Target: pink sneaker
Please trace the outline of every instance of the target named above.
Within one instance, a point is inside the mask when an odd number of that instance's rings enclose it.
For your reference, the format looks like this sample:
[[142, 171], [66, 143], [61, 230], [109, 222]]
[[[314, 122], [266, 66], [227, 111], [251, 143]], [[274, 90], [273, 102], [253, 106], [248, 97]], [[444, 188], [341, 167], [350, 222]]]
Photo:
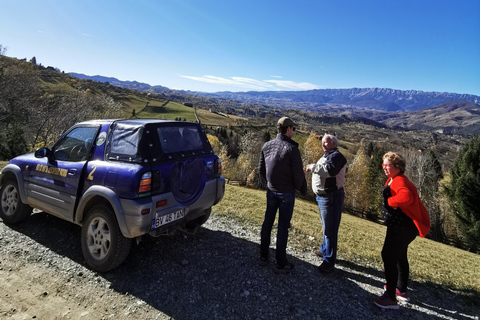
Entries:
[[[396, 296], [398, 299], [399, 300], [403, 302], [407, 302], [411, 300], [410, 299], [407, 292], [404, 293], [400, 292], [398, 288], [396, 288]], [[386, 292], [386, 285], [384, 285], [384, 289]]]
[[374, 304], [383, 309], [399, 309], [399, 307], [396, 301], [397, 300], [392, 300], [386, 292], [383, 295], [378, 297], [374, 299]]

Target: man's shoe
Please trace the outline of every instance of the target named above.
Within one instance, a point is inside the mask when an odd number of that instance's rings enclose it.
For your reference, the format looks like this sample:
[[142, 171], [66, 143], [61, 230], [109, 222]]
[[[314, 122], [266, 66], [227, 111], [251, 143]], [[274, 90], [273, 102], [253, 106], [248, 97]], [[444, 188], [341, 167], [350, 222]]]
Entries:
[[260, 259], [260, 265], [262, 266], [266, 266], [268, 263], [269, 262], [268, 257], [265, 257], [261, 256]]
[[295, 267], [294, 266], [292, 263], [287, 262], [285, 265], [281, 266], [277, 264], [275, 267], [274, 272], [277, 274], [288, 274], [294, 271]]
[[[403, 302], [407, 302], [411, 300], [410, 299], [408, 293], [409, 292], [402, 293], [397, 287], [396, 290], [396, 295], [397, 299]], [[384, 285], [384, 289], [386, 292], [386, 285]]]
[[374, 304], [383, 309], [399, 309], [399, 307], [395, 299], [393, 301], [385, 291], [384, 294], [374, 299]]
[[320, 271], [322, 273], [330, 273], [334, 271], [335, 270], [335, 266], [330, 264], [326, 262], [321, 262], [323, 263], [319, 266], [318, 267], [318, 271]]

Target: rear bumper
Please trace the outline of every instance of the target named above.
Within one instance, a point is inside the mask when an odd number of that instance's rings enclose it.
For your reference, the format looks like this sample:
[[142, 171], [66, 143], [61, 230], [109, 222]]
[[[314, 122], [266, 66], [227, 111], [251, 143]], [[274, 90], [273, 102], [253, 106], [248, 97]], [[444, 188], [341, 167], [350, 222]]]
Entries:
[[[178, 224], [192, 220], [204, 214], [205, 210], [210, 208], [217, 203], [223, 198], [225, 191], [225, 179], [221, 177], [220, 178], [206, 182], [203, 191], [195, 201], [189, 205], [185, 206], [178, 202], [175, 198], [172, 193], [168, 193], [156, 196], [147, 199], [138, 199], [132, 200], [124, 199], [120, 199], [124, 221], [119, 220], [120, 229], [125, 237], [132, 238], [146, 234], [153, 230], [154, 221], [157, 215], [162, 216], [176, 211], [183, 208], [185, 214], [184, 218], [163, 225], [155, 231], [167, 230]], [[157, 202], [166, 200], [167, 204], [160, 208], [156, 207]], [[146, 209], [150, 212], [142, 216], [141, 212]]]

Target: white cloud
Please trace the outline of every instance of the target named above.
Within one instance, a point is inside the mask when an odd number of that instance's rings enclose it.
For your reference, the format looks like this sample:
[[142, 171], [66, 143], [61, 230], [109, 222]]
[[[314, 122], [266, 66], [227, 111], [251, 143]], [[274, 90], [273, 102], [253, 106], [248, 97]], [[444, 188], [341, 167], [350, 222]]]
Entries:
[[[223, 85], [258, 91], [271, 90], [306, 90], [319, 89], [320, 87], [316, 85], [309, 83], [304, 82], [298, 83], [292, 81], [278, 80], [259, 80], [248, 78], [240, 77], [236, 77], [226, 78], [208, 75], [200, 76], [190, 76], [180, 75], [180, 77], [203, 82]], [[280, 76], [271, 76], [277, 78], [283, 78]]]
[[297, 83], [292, 81], [276, 80], [265, 80], [265, 82], [272, 83], [279, 87], [284, 88], [286, 88], [292, 90], [308, 90], [319, 89], [320, 87], [316, 85], [309, 83], [305, 82]]

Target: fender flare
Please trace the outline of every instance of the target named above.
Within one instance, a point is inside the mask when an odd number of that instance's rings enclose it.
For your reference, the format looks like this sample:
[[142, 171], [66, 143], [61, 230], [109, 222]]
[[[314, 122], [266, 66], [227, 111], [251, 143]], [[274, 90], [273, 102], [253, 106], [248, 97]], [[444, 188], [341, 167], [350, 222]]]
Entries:
[[25, 187], [25, 185], [20, 167], [14, 164], [7, 164], [2, 170], [0, 176], [0, 185], [2, 185], [6, 173], [10, 173], [14, 175], [16, 179], [19, 190], [20, 198], [22, 202], [22, 203], [27, 204], [27, 197]]
[[84, 219], [86, 214], [85, 210], [91, 199], [98, 196], [108, 201], [114, 211], [115, 217], [122, 233], [126, 238], [131, 238], [130, 233], [126, 225], [125, 217], [120, 201], [117, 196], [112, 190], [108, 188], [103, 186], [95, 185], [86, 190], [79, 201], [75, 214], [74, 222], [82, 226], [82, 222]]

